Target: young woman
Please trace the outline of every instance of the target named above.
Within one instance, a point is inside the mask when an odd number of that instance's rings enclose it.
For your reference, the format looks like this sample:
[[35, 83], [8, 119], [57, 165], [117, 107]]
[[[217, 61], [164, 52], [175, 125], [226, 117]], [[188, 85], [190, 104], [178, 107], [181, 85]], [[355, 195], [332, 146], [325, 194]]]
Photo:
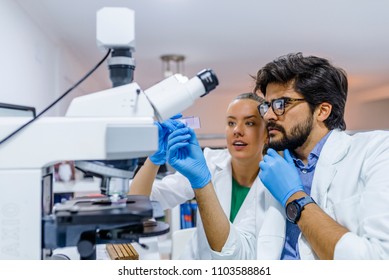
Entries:
[[[260, 116], [257, 107], [263, 100], [254, 93], [245, 93], [235, 97], [228, 106], [226, 113], [226, 126], [225, 130], [227, 149], [215, 149], [205, 148], [203, 152], [207, 167], [211, 175], [212, 184], [218, 201], [204, 201], [200, 203], [213, 203], [215, 208], [219, 210], [224, 219], [229, 219], [229, 226], [233, 227], [243, 218], [245, 205], [253, 206], [253, 202], [258, 196], [258, 191], [263, 191], [263, 186], [258, 178], [259, 166], [266, 137], [264, 122]], [[170, 120], [160, 125], [160, 147], [157, 153], [149, 157], [136, 175], [130, 187], [130, 194], [150, 195], [151, 199], [159, 201], [164, 209], [172, 208], [196, 196], [189, 180], [178, 172], [172, 175], [165, 176], [162, 180], [154, 180], [160, 165], [166, 163], [166, 149], [167, 137], [176, 127], [182, 129], [183, 125], [174, 120]], [[209, 245], [201, 216], [197, 212], [197, 222], [196, 231], [192, 239], [187, 245], [180, 259], [211, 259], [214, 250]], [[225, 236], [220, 236], [221, 241], [226, 239], [230, 229], [226, 229]]]

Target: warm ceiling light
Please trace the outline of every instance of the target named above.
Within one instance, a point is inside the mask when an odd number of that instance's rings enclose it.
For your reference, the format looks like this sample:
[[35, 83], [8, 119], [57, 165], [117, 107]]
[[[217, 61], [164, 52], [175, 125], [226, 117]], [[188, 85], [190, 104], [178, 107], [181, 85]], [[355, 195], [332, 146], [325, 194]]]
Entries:
[[175, 74], [184, 74], [183, 72], [185, 56], [181, 55], [177, 55], [172, 54], [168, 55], [163, 55], [160, 57], [162, 61], [162, 65], [163, 69], [162, 68], [163, 73], [163, 77], [166, 78]]

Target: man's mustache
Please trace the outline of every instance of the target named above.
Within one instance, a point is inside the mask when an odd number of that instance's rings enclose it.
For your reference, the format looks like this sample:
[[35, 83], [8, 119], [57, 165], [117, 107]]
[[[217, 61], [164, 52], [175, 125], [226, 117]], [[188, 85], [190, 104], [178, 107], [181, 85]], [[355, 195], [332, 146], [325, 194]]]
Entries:
[[281, 132], [285, 132], [284, 128], [280, 125], [279, 125], [274, 122], [269, 122], [268, 124], [267, 122], [266, 128], [267, 130], [271, 129], [275, 129], [281, 131]]

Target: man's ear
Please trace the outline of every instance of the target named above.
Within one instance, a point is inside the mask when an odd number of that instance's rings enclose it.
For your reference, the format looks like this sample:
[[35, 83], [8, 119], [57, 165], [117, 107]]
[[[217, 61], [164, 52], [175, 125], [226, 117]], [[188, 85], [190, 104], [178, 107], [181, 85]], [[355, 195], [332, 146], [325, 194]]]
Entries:
[[322, 122], [324, 122], [330, 115], [332, 110], [332, 106], [330, 103], [324, 102], [317, 107], [315, 111], [316, 111], [317, 119], [318, 120]]

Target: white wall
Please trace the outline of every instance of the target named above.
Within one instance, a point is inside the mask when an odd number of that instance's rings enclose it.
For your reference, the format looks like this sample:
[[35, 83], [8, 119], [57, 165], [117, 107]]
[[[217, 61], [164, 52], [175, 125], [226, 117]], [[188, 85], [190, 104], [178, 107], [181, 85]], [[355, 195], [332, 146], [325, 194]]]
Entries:
[[360, 90], [351, 88], [348, 100], [347, 100], [345, 117], [347, 126], [347, 129], [359, 131], [360, 130], [389, 129], [389, 85], [387, 80], [383, 83], [377, 83], [376, 86], [373, 82], [370, 87], [359, 89]]
[[[82, 64], [82, 60], [76, 57], [55, 35], [50, 33], [50, 26], [42, 27], [36, 22], [13, 0], [0, 0], [0, 51], [2, 59], [0, 69], [0, 103], [8, 103], [36, 107], [38, 114], [75, 82], [79, 80], [89, 69], [90, 65], [86, 66]], [[63, 115], [71, 98], [81, 94], [101, 90], [98, 82], [91, 77], [77, 89], [73, 92], [71, 96], [55, 106], [45, 115]]]
[[0, 102], [32, 106], [40, 109], [53, 97], [54, 87], [55, 85], [50, 77], [54, 71], [55, 66], [51, 61], [55, 60], [55, 48], [26, 16], [26, 14], [13, 1], [3, 0], [0, 3], [0, 39], [1, 37], [0, 51], [2, 58], [0, 73], [1, 86], [0, 95]]

